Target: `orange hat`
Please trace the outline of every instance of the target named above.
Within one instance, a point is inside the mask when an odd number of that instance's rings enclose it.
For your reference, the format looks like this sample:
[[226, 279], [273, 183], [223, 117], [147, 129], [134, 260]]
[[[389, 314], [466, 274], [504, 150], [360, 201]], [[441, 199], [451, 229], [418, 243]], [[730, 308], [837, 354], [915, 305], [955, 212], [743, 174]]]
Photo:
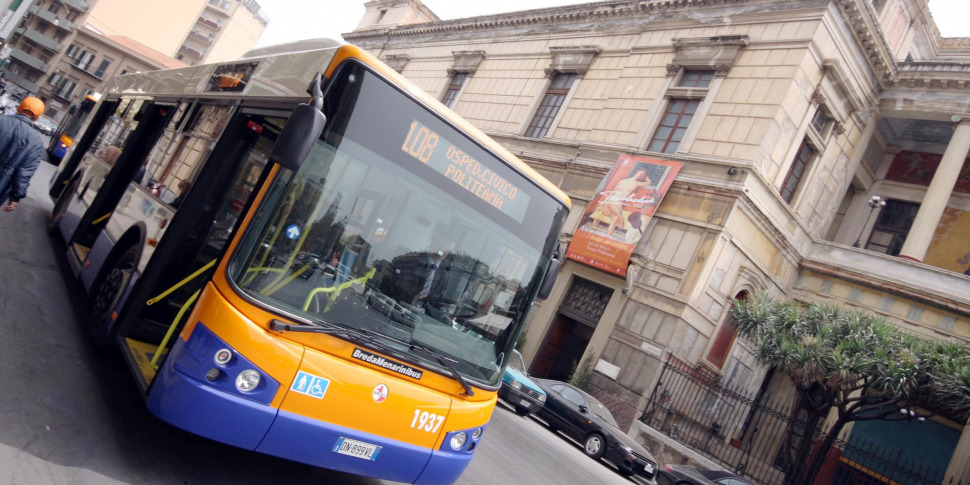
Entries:
[[17, 111], [18, 113], [27, 115], [33, 119], [36, 120], [42, 115], [45, 109], [45, 105], [38, 97], [28, 96], [19, 105]]

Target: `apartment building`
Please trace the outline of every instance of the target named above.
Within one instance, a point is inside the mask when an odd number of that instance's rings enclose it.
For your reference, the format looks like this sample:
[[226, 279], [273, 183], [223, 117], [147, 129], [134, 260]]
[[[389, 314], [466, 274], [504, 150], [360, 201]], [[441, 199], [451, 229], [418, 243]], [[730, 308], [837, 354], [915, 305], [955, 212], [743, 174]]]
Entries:
[[234, 60], [253, 47], [267, 26], [269, 18], [255, 0], [185, 0], [134, 2], [127, 0], [96, 0], [86, 21], [92, 29], [105, 35], [122, 35], [191, 65]]
[[34, 0], [5, 44], [6, 60], [2, 69], [4, 83], [18, 98], [35, 93], [48, 103], [48, 115], [56, 120], [74, 102], [88, 92], [100, 91], [113, 75], [127, 72], [163, 69], [235, 59], [254, 46], [269, 20], [253, 0], [180, 0], [173, 2], [135, 2], [120, 0]]

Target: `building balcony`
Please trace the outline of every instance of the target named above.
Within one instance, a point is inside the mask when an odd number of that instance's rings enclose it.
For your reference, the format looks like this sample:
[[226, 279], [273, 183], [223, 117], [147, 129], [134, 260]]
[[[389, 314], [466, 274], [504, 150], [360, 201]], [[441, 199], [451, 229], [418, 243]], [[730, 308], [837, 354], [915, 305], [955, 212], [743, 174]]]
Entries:
[[88, 3], [83, 0], [56, 0], [71, 10], [75, 11], [86, 12], [89, 8]]
[[205, 48], [197, 48], [183, 43], [179, 49], [180, 52], [184, 52], [188, 54], [192, 55], [200, 59], [205, 55]]
[[899, 296], [905, 299], [959, 314], [970, 311], [970, 277], [961, 274], [902, 258], [850, 247], [836, 243], [816, 241], [802, 261], [802, 267], [813, 272], [826, 275], [864, 287]]
[[206, 2], [205, 7], [207, 11], [213, 12], [222, 16], [226, 17], [230, 16], [231, 12], [227, 9], [224, 9], [218, 6], [214, 5], [209, 2]]
[[3, 74], [3, 79], [9, 84], [13, 84], [17, 85], [31, 93], [38, 93], [40, 90], [40, 86], [33, 82], [28, 80], [17, 73], [15, 73], [5, 68], [0, 70]]
[[18, 61], [34, 69], [46, 72], [48, 68], [47, 64], [42, 60], [17, 48], [13, 48], [10, 54], [10, 58]]
[[215, 30], [221, 29], [221, 25], [215, 21], [201, 16], [197, 18], [197, 23], [206, 26]]
[[211, 45], [212, 39], [207, 36], [200, 33], [194, 31], [190, 31], [188, 37], [193, 40], [197, 42], [201, 43], [205, 45]]
[[29, 8], [28, 12], [34, 15], [38, 18], [58, 27], [58, 28], [67, 32], [74, 32], [75, 28], [74, 24], [65, 18], [58, 16], [47, 10], [42, 9], [35, 5]]
[[15, 31], [24, 38], [28, 39], [34, 43], [54, 53], [62, 51], [63, 46], [54, 39], [43, 34], [36, 30], [28, 28], [19, 28]]

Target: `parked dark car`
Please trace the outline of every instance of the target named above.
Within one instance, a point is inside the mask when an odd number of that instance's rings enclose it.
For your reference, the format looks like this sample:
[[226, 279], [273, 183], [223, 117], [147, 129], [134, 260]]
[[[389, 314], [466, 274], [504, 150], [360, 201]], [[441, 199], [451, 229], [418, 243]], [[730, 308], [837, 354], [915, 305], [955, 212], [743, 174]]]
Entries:
[[565, 382], [542, 379], [533, 379], [548, 394], [544, 406], [537, 411], [536, 415], [544, 420], [552, 428], [560, 431], [581, 443], [583, 451], [593, 459], [605, 458], [617, 467], [621, 475], [628, 476], [636, 474], [649, 479], [653, 478], [657, 471], [657, 463], [650, 453], [620, 429], [611, 413], [604, 405], [587, 393]]
[[508, 366], [503, 375], [503, 380], [499, 392], [501, 398], [514, 407], [516, 413], [522, 416], [526, 416], [535, 412], [542, 407], [547, 398], [546, 394], [527, 374], [521, 354], [513, 349]]
[[755, 485], [755, 483], [730, 472], [719, 470], [710, 470], [684, 465], [666, 465], [658, 471], [656, 479], [657, 485]]
[[49, 121], [43, 118], [41, 118], [32, 122], [32, 126], [37, 130], [43, 134], [49, 136], [53, 133], [54, 129], [54, 125]]

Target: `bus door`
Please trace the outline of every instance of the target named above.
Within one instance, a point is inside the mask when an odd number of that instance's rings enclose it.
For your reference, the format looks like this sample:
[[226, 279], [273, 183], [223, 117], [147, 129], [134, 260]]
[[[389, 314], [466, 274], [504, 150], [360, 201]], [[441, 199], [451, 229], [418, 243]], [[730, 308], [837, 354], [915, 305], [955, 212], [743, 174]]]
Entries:
[[[57, 201], [61, 194], [68, 186], [83, 156], [93, 144], [94, 135], [85, 136], [81, 139], [77, 139], [83, 134], [77, 131], [72, 139], [72, 147], [66, 162], [62, 161], [67, 152], [56, 158], [51, 158], [53, 164], [54, 159], [60, 166], [50, 182], [49, 195]], [[119, 101], [115, 100], [104, 102], [92, 118], [87, 131], [93, 132], [104, 125], [107, 121], [117, 110]], [[55, 140], [51, 143], [61, 143]], [[53, 156], [49, 150], [49, 157]], [[69, 151], [66, 147], [65, 152]], [[62, 125], [66, 122], [62, 121]]]
[[52, 135], [47, 149], [49, 162], [55, 165], [59, 165], [66, 152], [73, 146], [81, 132], [84, 124], [100, 98], [100, 93], [90, 93], [80, 102], [70, 107], [68, 111], [63, 117]]
[[168, 343], [173, 343], [198, 294], [209, 280], [236, 228], [268, 174], [270, 165], [269, 157], [285, 116], [242, 110], [231, 119], [209, 158], [199, 171], [162, 238], [157, 244], [137, 283], [132, 289], [119, 314], [113, 337], [119, 343], [145, 391], [153, 378]]
[[89, 289], [92, 282], [92, 275], [96, 274], [105, 255], [100, 255], [96, 260], [89, 260], [89, 252], [114, 215], [115, 208], [128, 191], [129, 184], [136, 176], [142, 164], [175, 111], [174, 106], [158, 104], [145, 100], [127, 100], [118, 106], [115, 114], [103, 125], [91, 147], [85, 151], [70, 187], [74, 195], [55, 207], [52, 224], [58, 224], [68, 244], [68, 257], [76, 273]]

